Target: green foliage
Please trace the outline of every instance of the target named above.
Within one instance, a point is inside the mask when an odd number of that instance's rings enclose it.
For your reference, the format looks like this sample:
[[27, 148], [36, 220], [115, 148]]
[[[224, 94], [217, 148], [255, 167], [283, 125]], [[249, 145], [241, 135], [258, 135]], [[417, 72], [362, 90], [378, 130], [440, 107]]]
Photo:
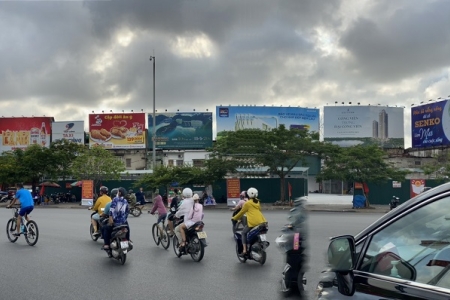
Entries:
[[125, 171], [124, 163], [107, 150], [102, 147], [94, 147], [92, 148], [82, 150], [73, 162], [70, 171], [78, 180], [89, 179], [94, 181], [94, 188], [97, 188], [98, 184], [103, 180], [119, 180], [121, 172]]
[[54, 172], [54, 177], [62, 177], [64, 181], [68, 177], [72, 175], [71, 166], [77, 155], [85, 150], [85, 146], [66, 140], [62, 139], [51, 143], [50, 148], [52, 155], [55, 169]]
[[6, 152], [4, 152], [0, 157], [0, 183], [6, 184], [9, 185], [14, 185], [15, 183], [23, 181], [20, 177], [18, 171], [18, 161], [16, 156], [14, 152], [10, 151]]
[[434, 175], [438, 180], [443, 181], [447, 181], [450, 176], [450, 152], [444, 152], [446, 153], [441, 153], [437, 155], [435, 155], [433, 161], [423, 166], [424, 173], [427, 175]]

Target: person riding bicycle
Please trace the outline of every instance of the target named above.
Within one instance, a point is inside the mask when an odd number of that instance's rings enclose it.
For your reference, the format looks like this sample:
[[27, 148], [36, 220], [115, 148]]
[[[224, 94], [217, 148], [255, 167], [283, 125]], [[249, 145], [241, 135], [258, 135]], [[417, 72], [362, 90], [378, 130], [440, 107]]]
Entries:
[[239, 213], [232, 218], [232, 220], [236, 221], [240, 220], [245, 213], [247, 216], [247, 223], [244, 228], [242, 232], [242, 239], [243, 249], [242, 256], [246, 255], [247, 251], [247, 234], [251, 229], [260, 224], [266, 222], [266, 220], [262, 214], [261, 209], [260, 200], [257, 198], [258, 194], [258, 190], [252, 187], [248, 189], [247, 193], [249, 197], [249, 201], [246, 201]]
[[198, 195], [194, 194], [193, 198], [194, 202], [189, 211], [186, 215], [184, 219], [184, 222], [178, 226], [176, 228], [180, 227], [180, 230], [176, 232], [178, 240], [182, 240], [181, 241], [179, 248], [182, 249], [186, 244], [186, 235], [185, 230], [188, 229], [196, 223], [202, 220], [204, 215], [203, 214], [203, 205], [198, 201], [200, 200]]
[[102, 250], [109, 249], [110, 245], [111, 235], [113, 228], [114, 227], [122, 225], [128, 225], [127, 239], [130, 240], [130, 230], [128, 224], [127, 219], [129, 212], [129, 207], [128, 202], [125, 198], [127, 194], [125, 188], [121, 187], [118, 189], [116, 197], [112, 201], [110, 206], [109, 215], [108, 225], [103, 227], [103, 233], [104, 245]]
[[[171, 201], [170, 207], [170, 211], [175, 210], [177, 209], [179, 200], [178, 197], [179, 190], [176, 187], [174, 190], [174, 196]], [[169, 235], [172, 236], [174, 235], [174, 227], [173, 225], [174, 215], [173, 213], [169, 215], [168, 219], [168, 223], [170, 231]]]
[[7, 207], [8, 208], [15, 204], [15, 203], [18, 199], [20, 202], [21, 208], [19, 212], [19, 216], [21, 216], [17, 218], [17, 232], [12, 235], [16, 236], [20, 236], [21, 219], [22, 219], [23, 215], [28, 223], [29, 219], [28, 215], [33, 211], [34, 207], [34, 203], [33, 198], [29, 190], [24, 189], [23, 184], [17, 184], [18, 189], [15, 194], [14, 198], [11, 202]]
[[98, 228], [98, 223], [106, 205], [113, 200], [108, 196], [108, 188], [105, 186], [101, 186], [99, 192], [100, 196], [96, 201], [93, 207], [89, 208], [92, 210], [97, 212], [92, 216], [91, 221], [94, 231], [94, 235], [100, 235], [100, 232]]
[[158, 224], [163, 221], [164, 221], [167, 215], [167, 211], [164, 205], [162, 197], [158, 195], [154, 200], [155, 200], [153, 207], [151, 211], [148, 212], [153, 215], [157, 210], [159, 216], [158, 219], [157, 224]]

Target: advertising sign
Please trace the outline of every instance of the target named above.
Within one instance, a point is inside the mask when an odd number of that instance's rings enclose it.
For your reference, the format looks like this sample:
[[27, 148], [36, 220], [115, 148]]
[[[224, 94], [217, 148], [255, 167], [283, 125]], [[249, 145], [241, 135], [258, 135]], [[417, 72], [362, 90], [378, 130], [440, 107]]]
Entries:
[[282, 123], [287, 129], [294, 128], [305, 129], [312, 131], [319, 132], [319, 124], [320, 118], [319, 109], [314, 109], [295, 107], [276, 107], [254, 106], [216, 106], [217, 135], [217, 139], [228, 131], [235, 131], [245, 129], [253, 129], [270, 130], [279, 127]]
[[83, 180], [82, 183], [82, 205], [88, 206], [92, 206], [93, 204], [93, 197], [94, 199], [93, 190], [93, 180]]
[[394, 181], [392, 182], [393, 188], [401, 188], [401, 182], [397, 181]]
[[324, 140], [329, 141], [342, 147], [376, 144], [384, 148], [395, 148], [404, 147], [404, 120], [403, 118], [404, 112], [403, 108], [399, 107], [367, 106], [324, 106]]
[[52, 142], [64, 139], [64, 140], [68, 140], [72, 142], [80, 144], [84, 144], [84, 121], [67, 121], [63, 122], [52, 122]]
[[146, 147], [145, 140], [145, 113], [111, 113], [107, 114], [89, 114], [89, 147], [100, 146], [110, 149], [142, 149]]
[[432, 103], [411, 108], [412, 141], [412, 147], [417, 148], [437, 146], [446, 145], [450, 145], [450, 102], [448, 99], [443, 101]]
[[240, 198], [240, 192], [241, 194], [240, 187], [240, 179], [236, 178], [229, 178], [231, 179], [227, 179], [226, 184], [227, 182], [227, 206], [234, 206], [233, 201], [236, 201], [236, 205], [239, 202]]
[[425, 187], [425, 180], [421, 179], [411, 179], [410, 190], [410, 197], [412, 198], [423, 192]]
[[[156, 130], [156, 148], [161, 149], [184, 149], [188, 148], [195, 149], [204, 149], [212, 146], [213, 131], [212, 128], [212, 113], [204, 112], [178, 112], [176, 113], [157, 113], [155, 118]], [[149, 148], [153, 147], [152, 141], [153, 139], [153, 115], [148, 113], [148, 122]]]
[[37, 144], [48, 147], [50, 143], [52, 117], [19, 117], [17, 118], [0, 118], [0, 131], [1, 135], [0, 142], [0, 152], [18, 149], [25, 149], [32, 144]]

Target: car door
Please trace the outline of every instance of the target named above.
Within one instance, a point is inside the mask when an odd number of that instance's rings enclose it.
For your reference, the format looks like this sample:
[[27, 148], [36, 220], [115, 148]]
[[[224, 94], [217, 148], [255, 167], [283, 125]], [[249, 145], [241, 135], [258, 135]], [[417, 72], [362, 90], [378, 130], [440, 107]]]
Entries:
[[422, 202], [387, 222], [366, 236], [359, 257], [354, 273], [355, 299], [361, 299], [449, 299], [450, 289], [450, 193], [445, 193]]

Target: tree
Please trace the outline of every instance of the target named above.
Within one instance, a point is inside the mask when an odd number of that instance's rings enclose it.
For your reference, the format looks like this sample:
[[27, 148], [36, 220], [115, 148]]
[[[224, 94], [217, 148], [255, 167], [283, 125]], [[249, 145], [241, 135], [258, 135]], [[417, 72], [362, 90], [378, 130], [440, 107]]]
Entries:
[[267, 167], [268, 172], [278, 175], [280, 179], [280, 190], [281, 188], [280, 200], [284, 202], [285, 196], [285, 178], [292, 170], [292, 169], [300, 164], [305, 165], [305, 158], [310, 155], [320, 155], [323, 151], [323, 143], [319, 141], [319, 135], [318, 133], [297, 129], [286, 129], [283, 124], [278, 127], [269, 131], [263, 131], [254, 129], [243, 130], [226, 133], [217, 141], [212, 150], [212, 156], [228, 163], [226, 168], [230, 170], [239, 167]]
[[97, 146], [92, 148], [83, 150], [73, 161], [70, 171], [78, 180], [89, 179], [94, 181], [94, 189], [96, 189], [101, 181], [106, 180], [119, 180], [121, 172], [125, 171], [124, 163], [116, 157], [109, 151], [99, 146]]
[[14, 152], [10, 151], [6, 152], [3, 152], [1, 156], [0, 157], [0, 185], [1, 185], [5, 184], [9, 186], [22, 181], [19, 175], [17, 165], [18, 167], [18, 162]]
[[72, 171], [71, 166], [77, 155], [85, 150], [85, 146], [70, 141], [68, 140], [62, 139], [51, 143], [50, 148], [52, 152], [53, 159], [54, 163], [54, 172], [53, 177], [61, 177], [64, 181], [68, 176], [72, 175], [71, 172]]
[[442, 180], [443, 181], [447, 181], [450, 176], [450, 152], [442, 152], [436, 155], [435, 154], [433, 161], [423, 166], [424, 173], [427, 175], [433, 175], [438, 179]]
[[[360, 146], [361, 145], [345, 148], [333, 149], [333, 155], [327, 156], [324, 160], [324, 164], [317, 179], [318, 181], [325, 180], [342, 180], [352, 182], [359, 182], [363, 183], [374, 182], [372, 183], [382, 182], [390, 179], [398, 181], [404, 181], [407, 171], [397, 170], [384, 160], [386, 155], [383, 150], [376, 145]], [[366, 201], [366, 207], [371, 206], [368, 198]]]

